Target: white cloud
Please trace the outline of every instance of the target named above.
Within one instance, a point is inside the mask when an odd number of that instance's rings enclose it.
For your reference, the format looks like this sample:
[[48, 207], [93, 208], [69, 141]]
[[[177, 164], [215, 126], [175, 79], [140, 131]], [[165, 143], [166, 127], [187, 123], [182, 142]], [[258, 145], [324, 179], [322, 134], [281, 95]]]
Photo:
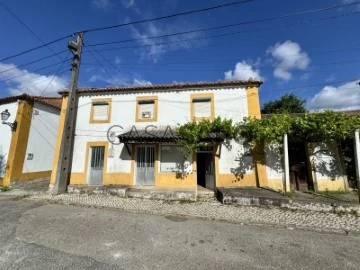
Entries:
[[93, 6], [104, 11], [108, 11], [112, 6], [112, 4], [110, 0], [92, 0], [91, 3]]
[[[0, 63], [0, 80], [7, 80], [6, 83], [8, 92], [12, 95], [19, 95], [25, 93], [32, 95], [40, 95], [44, 91], [43, 95], [57, 95], [57, 91], [64, 88], [68, 87], [68, 83], [62, 78], [58, 76], [50, 75], [43, 75], [19, 69], [13, 64], [8, 64]], [[10, 70], [5, 72], [3, 71], [10, 69]]]
[[[165, 24], [161, 27], [152, 23], [148, 24], [142, 29], [136, 28], [133, 26], [131, 27], [132, 33], [133, 38], [138, 39], [142, 39], [137, 41], [142, 47], [137, 50], [140, 55], [140, 59], [146, 59], [151, 60], [155, 63], [159, 61], [163, 55], [170, 51], [174, 51], [182, 49], [188, 49], [200, 47], [204, 45], [206, 41], [198, 40], [191, 40], [191, 39], [199, 37], [199, 33], [191, 33], [178, 36], [172, 36], [164, 38], [148, 39], [150, 37], [166, 35], [168, 33], [172, 33], [181, 32], [185, 29], [189, 29], [194, 28], [194, 26], [190, 26], [183, 22], [181, 23], [169, 24]], [[169, 43], [167, 44], [155, 45], [160, 43]], [[176, 42], [180, 40], [185, 40], [187, 41]]]
[[144, 80], [140, 79], [138, 79], [134, 78], [133, 81], [133, 85], [138, 86], [152, 85], [153, 84], [149, 81]]
[[302, 52], [299, 44], [295, 42], [289, 40], [282, 43], [283, 44], [278, 43], [273, 46], [267, 49], [267, 53], [271, 55], [273, 58], [275, 68], [273, 73], [274, 77], [287, 81], [289, 81], [292, 77], [291, 71], [296, 70], [306, 70], [308, 67], [311, 61], [309, 57], [306, 52]]
[[94, 83], [98, 81], [104, 82], [112, 86], [127, 86], [131, 85], [135, 86], [148, 85], [152, 85], [152, 83], [143, 79], [139, 77], [135, 77], [131, 78], [125, 75], [119, 74], [115, 76], [115, 75], [111, 77], [106, 77], [100, 74], [95, 74], [90, 77], [89, 81], [90, 83]]
[[[358, 0], [342, 0], [342, 3], [345, 4], [350, 4], [358, 2]], [[360, 4], [356, 4], [358, 5], [355, 5], [355, 7], [351, 7], [357, 11], [360, 11]]]
[[314, 96], [309, 102], [308, 100], [307, 106], [309, 109], [316, 110], [332, 109], [335, 110], [351, 110], [360, 109], [360, 87], [357, 83], [359, 81], [354, 81], [342, 85], [337, 87], [331, 86], [326, 86], [316, 94]]
[[115, 60], [115, 64], [117, 64], [117, 65], [121, 63], [122, 62], [121, 59], [122, 58], [120, 58], [117, 56], [116, 55], [114, 62]]
[[262, 80], [261, 73], [260, 75], [260, 70], [256, 69], [250, 64], [249, 65], [246, 61], [242, 61], [237, 63], [234, 70], [230, 70], [225, 72], [225, 80], [241, 80], [258, 79]]

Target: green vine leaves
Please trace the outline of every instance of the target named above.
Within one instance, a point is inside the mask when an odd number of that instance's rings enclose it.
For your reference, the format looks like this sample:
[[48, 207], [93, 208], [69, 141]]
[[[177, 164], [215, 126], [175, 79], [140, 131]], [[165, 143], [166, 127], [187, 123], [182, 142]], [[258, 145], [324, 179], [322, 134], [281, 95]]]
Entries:
[[316, 142], [333, 140], [337, 141], [344, 140], [351, 137], [353, 132], [356, 128], [360, 128], [360, 116], [331, 111], [326, 111], [318, 113], [307, 113], [300, 115], [276, 114], [260, 119], [245, 117], [242, 122], [237, 123], [233, 123], [231, 119], [222, 119], [219, 117], [212, 121], [206, 120], [190, 122], [178, 126], [177, 130], [177, 134], [179, 138], [178, 143], [185, 145], [186, 156], [199, 150], [200, 148], [209, 144], [208, 138], [211, 133], [221, 134], [225, 139], [245, 139], [250, 145], [254, 146], [258, 143], [264, 142], [277, 143], [281, 143], [283, 139], [283, 135], [286, 133], [294, 139], [307, 142]]

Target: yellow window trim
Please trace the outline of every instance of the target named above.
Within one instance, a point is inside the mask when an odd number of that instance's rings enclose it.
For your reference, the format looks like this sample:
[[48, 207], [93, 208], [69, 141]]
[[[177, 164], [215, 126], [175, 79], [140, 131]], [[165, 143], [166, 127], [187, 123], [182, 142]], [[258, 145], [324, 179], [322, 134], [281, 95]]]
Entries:
[[[110, 123], [111, 121], [112, 103], [112, 98], [98, 98], [96, 99], [92, 99], [91, 101], [91, 105], [90, 118], [89, 123], [92, 124]], [[96, 102], [107, 102], [109, 106], [108, 118], [105, 120], [95, 120], [93, 119], [94, 113], [94, 108], [93, 103]]]
[[[136, 110], [135, 121], [138, 122], [157, 122], [158, 108], [158, 96], [141, 96], [136, 98]], [[153, 100], [154, 102], [154, 116], [151, 118], [144, 118], [146, 119], [139, 118], [139, 112], [140, 108], [139, 107], [139, 101], [143, 101], [146, 100]]]
[[[192, 121], [203, 120], [207, 119], [210, 120], [214, 120], [215, 116], [214, 99], [214, 94], [212, 93], [199, 93], [197, 94], [191, 94], [190, 97], [190, 118]], [[194, 104], [193, 100], [198, 98], [210, 98], [211, 100], [211, 113], [210, 117], [195, 117]]]

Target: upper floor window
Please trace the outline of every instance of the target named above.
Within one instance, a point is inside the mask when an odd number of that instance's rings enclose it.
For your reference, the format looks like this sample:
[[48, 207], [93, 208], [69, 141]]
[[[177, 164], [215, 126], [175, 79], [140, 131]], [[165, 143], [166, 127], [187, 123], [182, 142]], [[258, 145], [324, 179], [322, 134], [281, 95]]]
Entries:
[[153, 122], [157, 121], [158, 100], [157, 96], [144, 96], [142, 97], [137, 97], [136, 106], [136, 121], [139, 122]]
[[213, 120], [214, 118], [214, 97], [213, 93], [206, 93], [202, 94], [192, 94], [191, 97], [191, 120], [199, 120], [206, 119]]
[[111, 99], [93, 99], [91, 103], [90, 123], [108, 123], [110, 122], [111, 112]]

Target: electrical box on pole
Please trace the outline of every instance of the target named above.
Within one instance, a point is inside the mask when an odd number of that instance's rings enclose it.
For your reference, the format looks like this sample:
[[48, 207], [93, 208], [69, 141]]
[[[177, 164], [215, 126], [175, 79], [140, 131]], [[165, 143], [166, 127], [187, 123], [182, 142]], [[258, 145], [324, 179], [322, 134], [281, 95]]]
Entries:
[[72, 159], [74, 138], [76, 121], [77, 101], [77, 91], [78, 79], [80, 64], [83, 41], [83, 33], [78, 33], [77, 41], [69, 41], [68, 47], [73, 54], [72, 71], [71, 83], [68, 96], [63, 132], [61, 140], [61, 144], [59, 153], [57, 170], [53, 192], [54, 194], [58, 194], [65, 193], [70, 179]]

